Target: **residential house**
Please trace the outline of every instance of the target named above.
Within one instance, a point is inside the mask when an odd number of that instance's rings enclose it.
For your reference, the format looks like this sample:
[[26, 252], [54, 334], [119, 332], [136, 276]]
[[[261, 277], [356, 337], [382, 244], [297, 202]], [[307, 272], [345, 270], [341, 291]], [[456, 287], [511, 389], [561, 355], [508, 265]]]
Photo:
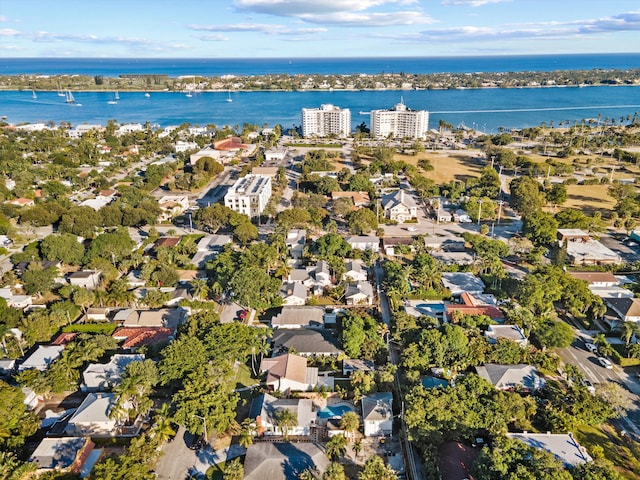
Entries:
[[443, 272], [441, 276], [444, 287], [451, 291], [452, 296], [459, 297], [462, 293], [481, 294], [484, 290], [484, 284], [482, 280], [471, 272]]
[[0, 359], [0, 377], [8, 378], [14, 373], [16, 364], [16, 360], [3, 358], [4, 359]]
[[211, 158], [215, 160], [219, 160], [221, 155], [221, 151], [216, 151], [211, 145], [207, 145], [196, 153], [191, 154], [189, 160], [192, 166], [196, 165], [197, 161], [202, 158], [206, 157]]
[[272, 341], [274, 355], [289, 352], [304, 356], [337, 356], [343, 351], [337, 345], [337, 340], [333, 335], [332, 330], [314, 329], [277, 329], [273, 334]]
[[282, 288], [280, 294], [283, 298], [282, 305], [305, 305], [308, 297], [307, 287], [301, 282], [297, 281], [290, 283], [284, 283]]
[[363, 266], [362, 262], [356, 260], [352, 260], [346, 263], [346, 270], [342, 277], [343, 281], [349, 279], [353, 282], [362, 282], [367, 281], [367, 274], [366, 267]]
[[[474, 295], [464, 292], [459, 296], [463, 304], [445, 304], [445, 320], [451, 322], [457, 322], [459, 317], [465, 315], [482, 315], [490, 317], [494, 321], [500, 323], [504, 321], [504, 315], [500, 309], [496, 306], [494, 297], [490, 295], [484, 295], [478, 294]], [[486, 301], [483, 297], [487, 297]]]
[[579, 240], [585, 242], [591, 239], [588, 233], [583, 230], [579, 229], [557, 229], [557, 238], [559, 243]]
[[325, 312], [322, 307], [310, 306], [283, 306], [281, 312], [271, 319], [271, 328], [276, 329], [288, 329], [311, 328], [323, 328]]
[[244, 480], [297, 480], [299, 473], [309, 470], [322, 475], [330, 462], [323, 450], [318, 444], [308, 442], [302, 443], [289, 442], [285, 443], [265, 442], [253, 443], [248, 447], [244, 463]]
[[346, 305], [372, 305], [374, 298], [374, 290], [372, 284], [367, 281], [363, 281], [361, 282], [348, 284], [345, 293], [344, 297]]
[[598, 241], [592, 240], [585, 241], [579, 240], [573, 240], [566, 243], [567, 258], [575, 265], [591, 265], [618, 264], [622, 263], [621, 257]]
[[396, 256], [396, 248], [399, 254], [403, 251], [409, 251], [414, 252], [415, 250], [413, 237], [407, 236], [402, 237], [384, 237], [382, 240], [382, 244], [384, 253], [389, 256]]
[[381, 204], [384, 212], [384, 216], [389, 219], [401, 223], [414, 219], [417, 219], [417, 204], [413, 196], [401, 189], [391, 194], [382, 196]]
[[107, 364], [95, 363], [89, 364], [82, 374], [83, 380], [81, 387], [82, 392], [92, 392], [110, 390], [114, 385], [118, 385], [121, 382], [124, 371], [129, 364], [136, 361], [144, 361], [146, 355], [140, 354], [114, 354]]
[[117, 313], [114, 319], [117, 321], [122, 319], [122, 326], [127, 327], [132, 327], [136, 328], [143, 327], [167, 328], [175, 332], [178, 326], [186, 317], [187, 311], [181, 308], [162, 308], [164, 309], [138, 310], [126, 309]]
[[93, 290], [99, 287], [100, 282], [101, 272], [98, 270], [81, 270], [69, 274], [67, 277], [69, 284], [82, 288], [89, 290]]
[[266, 385], [273, 390], [282, 392], [295, 391], [308, 391], [315, 387], [318, 383], [318, 367], [307, 367], [307, 357], [290, 354], [283, 354], [275, 357], [267, 358], [263, 358], [260, 365], [260, 372], [266, 372]]
[[33, 297], [29, 295], [15, 295], [8, 286], [4, 288], [0, 288], [0, 297], [5, 299], [8, 307], [19, 309], [24, 309], [29, 306], [33, 304]]
[[306, 230], [300, 229], [292, 229], [287, 233], [287, 237], [284, 241], [289, 249], [289, 255], [295, 260], [302, 258], [304, 248], [306, 240]]
[[65, 346], [59, 345], [47, 346], [43, 345], [39, 345], [33, 353], [26, 357], [18, 367], [18, 371], [21, 372], [27, 370], [34, 369], [43, 372], [47, 370], [53, 362], [59, 359]]
[[289, 150], [285, 147], [281, 148], [270, 148], [264, 152], [265, 160], [267, 162], [276, 162], [280, 163], [286, 159]]
[[590, 288], [611, 287], [618, 286], [621, 282], [610, 272], [584, 272], [568, 271], [568, 275], [575, 279], [586, 281]]
[[64, 437], [60, 438], [44, 438], [30, 456], [28, 461], [37, 464], [37, 474], [42, 474], [51, 471], [68, 472], [87, 475], [99, 457], [101, 450], [94, 450], [95, 445], [90, 438], [78, 437]]
[[375, 364], [373, 361], [356, 359], [346, 358], [343, 361], [343, 366], [342, 371], [344, 376], [349, 376], [356, 371], [371, 372], [375, 372]]
[[637, 298], [609, 298], [605, 299], [606, 304], [614, 311], [621, 321], [626, 322], [631, 322], [640, 323], [640, 298]]
[[362, 406], [362, 415], [364, 427], [364, 437], [391, 435], [393, 427], [393, 396], [391, 392], [380, 392], [367, 395], [363, 397], [361, 402]]
[[186, 195], [167, 195], [158, 199], [158, 205], [162, 212], [159, 217], [159, 221], [168, 221], [185, 212], [189, 207], [189, 197]]
[[12, 205], [13, 205], [20, 207], [28, 207], [36, 205], [33, 199], [23, 198], [21, 198], [23, 197], [12, 200], [6, 201], [5, 203]]
[[509, 438], [518, 440], [526, 444], [531, 447], [544, 450], [551, 453], [567, 467], [574, 467], [589, 462], [593, 460], [584, 447], [580, 445], [571, 433], [564, 434], [538, 433], [530, 433], [526, 432], [520, 433], [508, 433], [505, 435]]
[[194, 142], [189, 142], [178, 140], [175, 144], [174, 146], [177, 153], [182, 152], [184, 152], [192, 150], [198, 150], [199, 148], [198, 144]]
[[378, 253], [380, 249], [380, 238], [373, 236], [350, 236], [344, 239], [353, 249], [366, 250], [370, 250], [375, 253]]
[[117, 432], [117, 420], [111, 416], [112, 410], [116, 407], [117, 401], [117, 394], [113, 393], [89, 393], [75, 412], [70, 418], [65, 429], [65, 433], [72, 436], [114, 436]]
[[256, 423], [256, 428], [258, 435], [274, 436], [275, 435], [283, 435], [283, 430], [278, 426], [277, 417], [277, 411], [284, 409], [291, 411], [296, 417], [297, 423], [289, 429], [288, 436], [309, 436], [316, 420], [316, 412], [313, 411], [312, 400], [308, 399], [279, 399], [269, 394], [265, 393], [254, 399], [252, 402], [249, 414], [249, 418], [253, 419]]
[[484, 335], [490, 343], [495, 343], [500, 339], [504, 339], [513, 341], [524, 347], [529, 343], [522, 329], [515, 325], [505, 324], [507, 325], [489, 325]]
[[477, 374], [489, 382], [500, 390], [519, 390], [529, 392], [534, 392], [545, 386], [545, 380], [540, 376], [538, 370], [533, 366], [525, 364], [511, 365], [489, 364], [475, 367]]
[[112, 336], [116, 339], [123, 342], [121, 345], [122, 349], [131, 351], [143, 346], [149, 346], [163, 343], [167, 343], [174, 338], [174, 331], [168, 328], [146, 327], [119, 327], [113, 332]]

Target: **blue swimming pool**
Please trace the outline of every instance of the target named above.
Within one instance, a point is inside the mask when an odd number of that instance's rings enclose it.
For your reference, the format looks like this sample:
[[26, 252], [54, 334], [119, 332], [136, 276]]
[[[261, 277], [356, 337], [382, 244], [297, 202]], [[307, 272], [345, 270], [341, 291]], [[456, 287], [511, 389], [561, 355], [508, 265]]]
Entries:
[[338, 417], [342, 417], [345, 413], [349, 411], [353, 411], [353, 408], [347, 405], [342, 404], [338, 405], [330, 405], [323, 408], [318, 411], [318, 417], [324, 419], [334, 418]]
[[416, 307], [417, 309], [431, 313], [443, 313], [445, 309], [445, 307], [444, 303], [423, 303], [421, 304], [417, 304]]

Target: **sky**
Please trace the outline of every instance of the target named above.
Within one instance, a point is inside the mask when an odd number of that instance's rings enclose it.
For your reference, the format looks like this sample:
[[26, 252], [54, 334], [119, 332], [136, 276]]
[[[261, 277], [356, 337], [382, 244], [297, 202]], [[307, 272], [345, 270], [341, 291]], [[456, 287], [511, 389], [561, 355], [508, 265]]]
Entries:
[[423, 56], [463, 56], [532, 54], [640, 52], [640, 3], [632, 0], [152, 0], [1, 0], [0, 5], [0, 58], [17, 57], [256, 58]]

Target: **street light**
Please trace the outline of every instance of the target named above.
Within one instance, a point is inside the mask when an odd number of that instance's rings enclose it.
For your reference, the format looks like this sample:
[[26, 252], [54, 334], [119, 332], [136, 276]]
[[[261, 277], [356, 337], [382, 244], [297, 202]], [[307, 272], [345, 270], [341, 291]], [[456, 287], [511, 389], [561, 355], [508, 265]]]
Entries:
[[205, 442], [208, 442], [207, 428], [206, 419], [205, 417], [195, 414], [193, 414], [193, 416], [202, 420], [203, 420], [204, 428], [204, 438]]
[[481, 214], [481, 207], [483, 202], [484, 201], [480, 200], [477, 202], [479, 203], [478, 210], [478, 219], [477, 223], [479, 227], [480, 224]]

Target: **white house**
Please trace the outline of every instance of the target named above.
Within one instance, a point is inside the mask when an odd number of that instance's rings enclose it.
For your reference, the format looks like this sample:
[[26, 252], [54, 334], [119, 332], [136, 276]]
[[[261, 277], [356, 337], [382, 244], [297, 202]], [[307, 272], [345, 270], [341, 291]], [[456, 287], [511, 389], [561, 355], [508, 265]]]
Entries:
[[144, 130], [144, 128], [142, 124], [138, 123], [129, 123], [131, 124], [126, 124], [119, 126], [115, 133], [117, 136], [129, 133], [139, 132]]
[[88, 365], [82, 374], [83, 382], [80, 389], [85, 392], [91, 392], [107, 390], [121, 382], [123, 373], [128, 365], [135, 361], [144, 361], [145, 357], [143, 354], [114, 354], [108, 364], [93, 363]]
[[296, 281], [292, 283], [285, 283], [280, 293], [283, 298], [283, 305], [305, 305], [308, 297], [307, 287], [301, 282]]
[[380, 238], [373, 236], [350, 236], [344, 239], [353, 249], [366, 250], [370, 250], [375, 253], [378, 253], [380, 248]]
[[324, 319], [325, 313], [323, 307], [311, 306], [283, 306], [280, 313], [271, 318], [271, 328], [276, 329], [320, 328], [324, 328]]
[[510, 325], [489, 325], [484, 335], [490, 343], [496, 343], [500, 339], [504, 339], [513, 341], [524, 347], [529, 343], [522, 329], [516, 325]]
[[282, 162], [286, 157], [289, 150], [285, 147], [281, 148], [275, 148], [269, 149], [264, 152], [266, 162]]
[[604, 300], [608, 306], [612, 309], [623, 322], [633, 322], [640, 323], [640, 298], [608, 298]]
[[189, 207], [189, 197], [186, 195], [169, 195], [161, 197], [158, 201], [158, 205], [162, 211], [158, 221], [165, 221], [170, 220], [186, 211]]
[[178, 141], [174, 145], [176, 153], [183, 152], [200, 149], [199, 148], [198, 144], [194, 142]]
[[500, 390], [513, 390], [522, 389], [523, 391], [532, 392], [537, 391], [545, 385], [545, 381], [539, 374], [538, 370], [534, 366], [525, 364], [511, 365], [489, 364], [475, 367], [477, 374], [489, 382]]
[[51, 345], [49, 346], [39, 345], [36, 350], [19, 365], [18, 370], [20, 372], [31, 369], [38, 370], [43, 372], [47, 370], [51, 364], [57, 360], [61, 356], [64, 346], [58, 345]]
[[374, 293], [373, 286], [367, 281], [362, 281], [357, 283], [351, 283], [347, 286], [344, 297], [347, 305], [373, 305]]
[[307, 358], [301, 356], [290, 354], [284, 354], [270, 358], [263, 358], [260, 365], [260, 372], [266, 372], [266, 385], [276, 391], [284, 392], [291, 391], [306, 391], [310, 390], [318, 384], [318, 367], [307, 367]]
[[362, 398], [362, 414], [364, 426], [364, 435], [367, 437], [389, 435], [392, 433], [393, 423], [393, 412], [392, 408], [393, 402], [393, 395], [389, 392], [381, 392], [367, 395]]
[[117, 420], [110, 415], [112, 410], [117, 405], [117, 394], [113, 393], [90, 393], [83, 401], [71, 417], [65, 429], [65, 433], [72, 436], [114, 436], [117, 432]]
[[100, 280], [101, 272], [97, 270], [79, 270], [81, 271], [74, 272], [68, 275], [67, 279], [69, 284], [89, 290], [93, 290], [97, 288], [100, 284]]
[[417, 218], [417, 204], [412, 195], [408, 194], [402, 189], [401, 189], [389, 195], [383, 195], [381, 204], [383, 208], [385, 217], [391, 220], [401, 223]]
[[346, 270], [342, 277], [343, 280], [351, 279], [351, 281], [356, 282], [362, 282], [367, 281], [367, 274], [366, 270], [361, 261], [353, 260], [346, 263]]
[[258, 434], [270, 436], [275, 435], [282, 435], [285, 433], [277, 425], [277, 412], [283, 409], [291, 411], [296, 417], [297, 423], [288, 430], [288, 435], [293, 436], [306, 436], [310, 435], [312, 426], [315, 422], [316, 416], [316, 412], [313, 411], [312, 400], [308, 399], [280, 399], [268, 394], [263, 394], [252, 401], [249, 417], [255, 420]]
[[577, 441], [571, 433], [563, 434], [539, 433], [530, 433], [526, 432], [520, 433], [508, 433], [505, 435], [509, 438], [518, 440], [532, 447], [544, 450], [551, 453], [567, 467], [572, 467], [586, 463], [593, 460], [586, 450]]

